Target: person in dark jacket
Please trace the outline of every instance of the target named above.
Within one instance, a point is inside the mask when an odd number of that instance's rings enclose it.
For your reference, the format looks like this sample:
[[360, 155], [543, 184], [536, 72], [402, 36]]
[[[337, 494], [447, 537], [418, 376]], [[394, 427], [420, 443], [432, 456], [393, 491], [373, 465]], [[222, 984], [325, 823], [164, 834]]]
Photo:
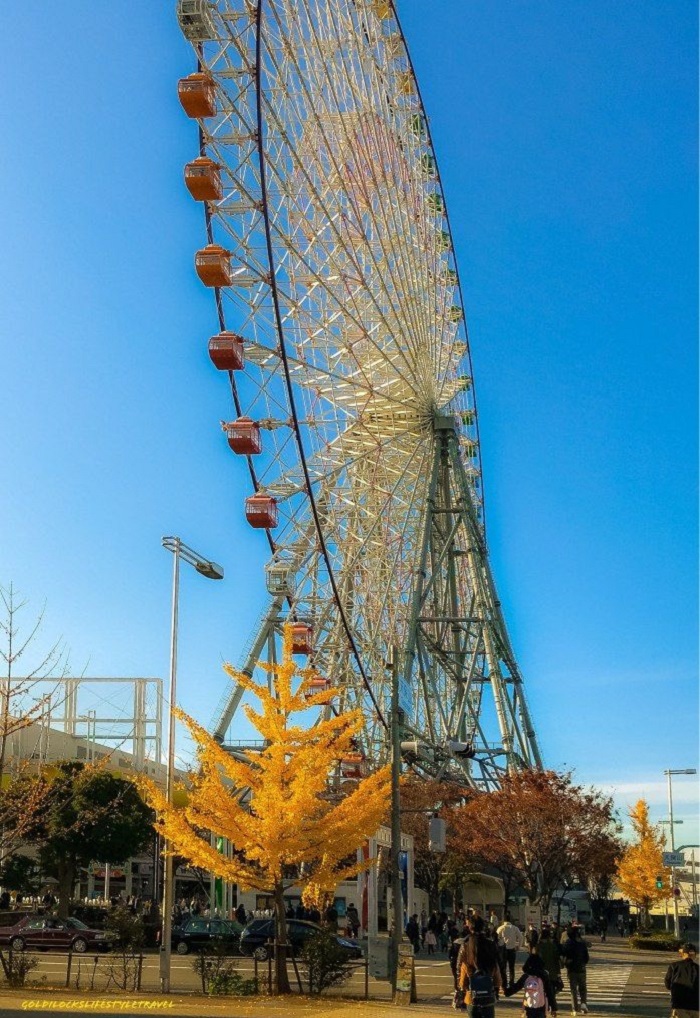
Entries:
[[667, 971], [664, 982], [671, 995], [672, 1018], [698, 1018], [699, 1010], [698, 996], [699, 992], [697, 954], [696, 946], [691, 943], [684, 943], [679, 947], [680, 960], [670, 965]]
[[448, 958], [453, 978], [454, 986], [454, 990], [458, 989], [458, 978], [457, 961], [460, 951], [465, 940], [468, 935], [468, 929], [464, 925], [461, 937], [455, 923], [450, 926], [448, 933], [449, 937]]
[[528, 1018], [546, 1018], [547, 1010], [551, 1011], [552, 1018], [556, 1018], [557, 1011], [556, 1000], [552, 986], [552, 982], [542, 960], [539, 956], [537, 947], [534, 947], [523, 965], [523, 973], [519, 979], [505, 989], [505, 996], [510, 997], [524, 988], [529, 976], [539, 977], [542, 981], [546, 1002], [542, 1007], [534, 1008], [523, 1005], [523, 1014]]
[[414, 949], [414, 953], [418, 953], [420, 946], [420, 928], [418, 922], [418, 914], [413, 914], [409, 919], [406, 925], [405, 932], [408, 939], [411, 943]]
[[358, 910], [351, 902], [347, 907], [346, 914], [347, 919], [352, 927], [354, 937], [356, 937], [361, 925]]
[[587, 999], [586, 969], [589, 959], [589, 954], [587, 946], [580, 936], [580, 927], [572, 925], [567, 932], [567, 937], [561, 948], [561, 956], [566, 967], [572, 1002], [572, 1013], [579, 1012], [583, 1014], [588, 1014]]
[[537, 946], [537, 952], [547, 970], [552, 986], [552, 992], [556, 1002], [556, 995], [563, 986], [561, 978], [560, 946], [552, 937], [551, 928], [547, 925], [543, 925], [539, 942]]

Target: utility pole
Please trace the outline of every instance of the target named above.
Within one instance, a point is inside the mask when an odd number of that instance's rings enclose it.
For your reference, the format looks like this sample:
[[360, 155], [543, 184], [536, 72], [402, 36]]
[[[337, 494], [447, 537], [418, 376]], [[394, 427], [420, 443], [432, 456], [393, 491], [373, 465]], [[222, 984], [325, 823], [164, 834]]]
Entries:
[[391, 782], [391, 839], [390, 862], [392, 896], [394, 917], [389, 959], [392, 990], [392, 995], [396, 994], [396, 988], [399, 954], [399, 946], [403, 933], [403, 908], [401, 888], [399, 859], [401, 835], [400, 800], [400, 739], [398, 665], [396, 648], [390, 645], [386, 664], [391, 676], [391, 739], [392, 759]]

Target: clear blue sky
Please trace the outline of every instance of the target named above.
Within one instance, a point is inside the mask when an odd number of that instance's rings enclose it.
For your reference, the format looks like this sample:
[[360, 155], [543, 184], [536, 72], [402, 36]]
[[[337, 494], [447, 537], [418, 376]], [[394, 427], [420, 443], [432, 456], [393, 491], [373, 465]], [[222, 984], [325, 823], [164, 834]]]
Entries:
[[[575, 768], [580, 779], [618, 788], [619, 804], [646, 793], [657, 819], [664, 814], [663, 768], [697, 765], [697, 403], [696, 6], [692, 1], [516, 0], [404, 0], [398, 5], [431, 121], [464, 285], [480, 414], [489, 541], [495, 573], [548, 766]], [[213, 300], [195, 278], [191, 259], [204, 238], [201, 210], [183, 189], [181, 167], [197, 152], [196, 130], [178, 106], [175, 82], [193, 68], [192, 53], [179, 33], [171, 4], [26, 3], [12, 9], [2, 67], [0, 186], [0, 374], [3, 483], [0, 501], [0, 583], [12, 580], [38, 607], [47, 599], [46, 634], [64, 635], [74, 668], [104, 675], [167, 675], [171, 557], [160, 547], [161, 534], [174, 533], [226, 566], [227, 580], [219, 585], [182, 571], [180, 686], [182, 704], [206, 723], [225, 686], [219, 662], [238, 659], [263, 603], [264, 538], [246, 526], [240, 506], [250, 487], [243, 464], [229, 453], [217, 423], [232, 416], [225, 386], [206, 356], [206, 340], [216, 329]], [[695, 782], [679, 778], [674, 786], [683, 842], [698, 841]]]

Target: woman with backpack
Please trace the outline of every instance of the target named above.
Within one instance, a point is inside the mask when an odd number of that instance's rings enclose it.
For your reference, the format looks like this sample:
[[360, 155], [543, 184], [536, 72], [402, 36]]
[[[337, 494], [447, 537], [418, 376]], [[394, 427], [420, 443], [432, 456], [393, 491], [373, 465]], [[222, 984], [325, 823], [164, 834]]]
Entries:
[[465, 1003], [469, 1018], [495, 1018], [495, 1003], [501, 988], [501, 981], [497, 948], [493, 942], [485, 936], [483, 919], [478, 918], [468, 920], [469, 934], [461, 948], [457, 960], [458, 986], [457, 1001], [460, 993]]
[[523, 1015], [527, 1018], [546, 1018], [548, 1011], [552, 1018], [556, 1018], [556, 1000], [549, 975], [535, 947], [523, 966], [523, 975], [505, 990], [505, 995], [509, 997], [522, 990], [524, 991], [523, 1004]]

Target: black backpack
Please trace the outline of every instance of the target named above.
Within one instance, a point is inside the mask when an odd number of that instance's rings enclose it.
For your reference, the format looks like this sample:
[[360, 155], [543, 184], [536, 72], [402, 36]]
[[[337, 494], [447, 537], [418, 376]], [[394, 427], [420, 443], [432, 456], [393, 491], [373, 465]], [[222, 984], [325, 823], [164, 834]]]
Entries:
[[494, 1018], [495, 1012], [495, 990], [492, 978], [488, 973], [478, 969], [471, 976], [469, 980], [469, 990], [466, 996], [468, 1018]]

